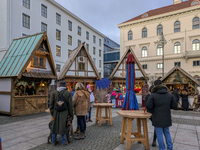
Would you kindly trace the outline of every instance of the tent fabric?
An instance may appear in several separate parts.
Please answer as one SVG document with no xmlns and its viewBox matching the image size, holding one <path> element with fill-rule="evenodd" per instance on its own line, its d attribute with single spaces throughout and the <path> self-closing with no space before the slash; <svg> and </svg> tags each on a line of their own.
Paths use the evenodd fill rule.
<svg viewBox="0 0 200 150">
<path fill-rule="evenodd" d="M 107 78 L 102 78 L 102 80 L 97 81 L 96 84 L 96 90 L 97 88 L 102 89 L 100 88 L 104 89 L 108 88 L 111 83 L 111 81 Z"/>
</svg>

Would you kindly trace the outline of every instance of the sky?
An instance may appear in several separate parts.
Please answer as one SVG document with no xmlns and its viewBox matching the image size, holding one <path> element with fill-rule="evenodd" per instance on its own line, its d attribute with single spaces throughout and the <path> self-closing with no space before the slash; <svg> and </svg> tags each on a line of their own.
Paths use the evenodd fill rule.
<svg viewBox="0 0 200 150">
<path fill-rule="evenodd" d="M 94 28 L 112 40 L 119 44 L 120 44 L 120 31 L 117 25 L 128 20 L 133 18 L 150 10 L 162 7 L 173 4 L 173 0 L 54 0 L 74 14 L 80 18 Z M 187 0 L 182 0 L 185 1 Z"/>
</svg>

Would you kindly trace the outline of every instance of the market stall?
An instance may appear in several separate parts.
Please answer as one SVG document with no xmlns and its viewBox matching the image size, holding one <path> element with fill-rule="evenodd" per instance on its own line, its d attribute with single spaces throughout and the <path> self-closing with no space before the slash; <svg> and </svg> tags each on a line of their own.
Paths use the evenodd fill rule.
<svg viewBox="0 0 200 150">
<path fill-rule="evenodd" d="M 136 56 L 131 48 L 128 48 L 116 66 L 109 78 L 111 80 L 113 87 L 117 92 L 118 93 L 122 93 L 123 96 L 125 96 L 126 92 L 126 65 L 126 61 L 129 54 L 132 53 L 134 57 L 135 63 L 135 84 L 134 91 L 135 91 L 138 102 L 139 103 L 141 104 L 142 102 L 142 90 L 143 86 L 147 84 L 147 78 L 146 74 L 138 60 Z"/>
<path fill-rule="evenodd" d="M 43 111 L 47 108 L 48 94 L 48 88 L 51 82 L 51 79 L 56 79 L 57 77 L 53 59 L 46 32 L 29 36 L 17 39 L 14 39 L 7 52 L 0 63 L 0 113 L 12 115 L 12 116 L 30 114 L 39 112 Z"/>
<path fill-rule="evenodd" d="M 58 76 L 58 80 L 65 80 L 68 85 L 68 90 L 71 91 L 72 91 L 75 86 L 76 83 L 78 82 L 82 82 L 85 86 L 90 85 L 92 90 L 95 91 L 96 87 L 96 82 L 97 80 L 101 80 L 101 76 L 100 76 L 90 55 L 86 49 L 84 43 L 81 44 L 81 45 L 72 51 L 69 57 L 62 68 Z"/>
<path fill-rule="evenodd" d="M 185 71 L 181 68 L 177 66 L 176 66 L 173 68 L 161 79 L 163 83 L 163 85 L 166 85 L 171 93 L 172 93 L 175 88 L 177 88 L 179 93 L 180 94 L 181 94 L 183 89 L 186 89 L 189 96 L 188 95 L 189 104 L 189 108 L 192 109 L 193 109 L 195 105 L 194 103 L 195 101 L 198 97 L 199 93 L 197 89 L 197 88 L 200 84 L 200 82 L 198 81 Z M 178 104 L 178 107 L 181 108 L 182 108 L 182 101 L 180 97 Z"/>
</svg>

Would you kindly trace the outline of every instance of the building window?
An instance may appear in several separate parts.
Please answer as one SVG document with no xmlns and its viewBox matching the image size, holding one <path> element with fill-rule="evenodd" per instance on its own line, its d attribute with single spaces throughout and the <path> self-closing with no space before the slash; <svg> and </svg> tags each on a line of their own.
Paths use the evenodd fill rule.
<svg viewBox="0 0 200 150">
<path fill-rule="evenodd" d="M 59 72 L 60 72 L 61 65 L 57 64 L 56 65 L 56 71 Z"/>
<path fill-rule="evenodd" d="M 72 31 L 72 22 L 68 20 L 68 30 Z"/>
<path fill-rule="evenodd" d="M 162 25 L 158 25 L 157 28 L 157 35 L 161 35 L 163 32 L 163 26 Z"/>
<path fill-rule="evenodd" d="M 176 21 L 174 24 L 174 32 L 180 32 L 180 21 Z"/>
<path fill-rule="evenodd" d="M 59 25 L 61 25 L 61 15 L 57 13 L 56 14 L 56 23 Z"/>
<path fill-rule="evenodd" d="M 81 40 L 78 40 L 78 46 L 82 45 L 81 44 Z"/>
<path fill-rule="evenodd" d="M 43 32 L 47 31 L 47 24 L 46 24 L 42 22 L 41 25 L 41 32 Z"/>
<path fill-rule="evenodd" d="M 129 31 L 128 34 L 128 40 L 132 40 L 132 35 L 133 37 L 132 31 Z"/>
<path fill-rule="evenodd" d="M 196 5 L 199 4 L 199 1 L 196 1 L 192 2 L 192 5 Z"/>
<path fill-rule="evenodd" d="M 72 45 L 72 36 L 68 35 L 68 44 L 71 45 Z"/>
<path fill-rule="evenodd" d="M 143 16 L 142 14 L 142 18 L 148 17 L 148 14 L 144 14 Z"/>
<path fill-rule="evenodd" d="M 101 68 L 101 60 L 99 60 L 99 68 Z"/>
<path fill-rule="evenodd" d="M 181 52 L 181 43 L 180 42 L 176 42 L 174 45 L 174 53 L 176 54 Z"/>
<path fill-rule="evenodd" d="M 101 46 L 101 39 L 99 39 L 99 46 Z"/>
<path fill-rule="evenodd" d="M 30 0 L 23 0 L 23 6 L 29 9 L 30 9 Z"/>
<path fill-rule="evenodd" d="M 143 69 L 147 69 L 147 64 L 145 64 L 143 65 L 142 66 Z"/>
<path fill-rule="evenodd" d="M 86 31 L 86 39 L 89 40 L 89 33 L 90 32 Z"/>
<path fill-rule="evenodd" d="M 94 65 L 96 65 L 96 58 L 93 58 Z"/>
<path fill-rule="evenodd" d="M 61 40 L 61 31 L 60 31 L 56 29 L 56 40 L 62 41 Z"/>
<path fill-rule="evenodd" d="M 193 20 L 193 29 L 195 29 L 199 28 L 199 17 L 195 17 Z"/>
<path fill-rule="evenodd" d="M 81 27 L 78 26 L 78 35 L 82 36 L 81 35 Z"/>
<path fill-rule="evenodd" d="M 181 67 L 181 62 L 174 62 L 174 66 L 178 66 Z"/>
<path fill-rule="evenodd" d="M 46 6 L 42 4 L 41 7 L 41 15 L 46 18 L 47 18 L 47 7 Z"/>
<path fill-rule="evenodd" d="M 32 58 L 31 65 L 31 67 L 41 68 L 45 68 L 46 66 L 45 58 L 46 60 L 46 58 L 42 56 L 34 56 L 34 58 Z"/>
<path fill-rule="evenodd" d="M 147 28 L 143 28 L 142 31 L 142 38 L 146 38 L 147 36 Z"/>
<path fill-rule="evenodd" d="M 157 48 L 157 55 L 163 55 L 163 49 L 162 45 L 158 45 Z"/>
<path fill-rule="evenodd" d="M 192 48 L 193 51 L 200 50 L 200 41 L 198 39 L 195 39 L 194 41 L 193 39 Z"/>
<path fill-rule="evenodd" d="M 93 52 L 94 56 L 96 53 L 96 49 L 97 48 L 93 47 Z"/>
<path fill-rule="evenodd" d="M 61 54 L 61 47 L 60 46 L 56 46 L 56 56 L 59 56 L 60 58 Z"/>
<path fill-rule="evenodd" d="M 161 63 L 157 63 L 157 69 L 161 69 L 163 66 L 163 64 Z"/>
<path fill-rule="evenodd" d="M 99 50 L 99 57 L 101 57 L 101 50 Z"/>
<path fill-rule="evenodd" d="M 93 43 L 96 43 L 96 36 L 93 35 Z"/>
<path fill-rule="evenodd" d="M 101 72 L 99 72 L 100 77 L 101 76 Z"/>
<path fill-rule="evenodd" d="M 23 20 L 22 18 L 23 22 L 21 23 L 23 23 L 23 27 L 30 29 L 30 16 L 29 16 L 25 14 L 23 14 Z"/>
<path fill-rule="evenodd" d="M 147 47 L 145 46 L 143 47 L 142 48 L 142 57 L 147 57 Z"/>
<path fill-rule="evenodd" d="M 79 71 L 84 71 L 85 69 L 85 63 L 79 63 Z"/>
<path fill-rule="evenodd" d="M 89 44 L 86 44 L 86 48 L 89 53 Z"/>
<path fill-rule="evenodd" d="M 68 59 L 69 57 L 72 52 L 73 51 L 68 49 Z"/>
<path fill-rule="evenodd" d="M 193 66 L 200 66 L 200 61 L 193 61 Z"/>
</svg>

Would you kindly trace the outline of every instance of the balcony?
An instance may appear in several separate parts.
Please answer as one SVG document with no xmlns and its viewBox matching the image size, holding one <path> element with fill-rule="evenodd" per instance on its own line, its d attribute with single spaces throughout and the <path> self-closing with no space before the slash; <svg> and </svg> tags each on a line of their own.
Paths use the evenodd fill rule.
<svg viewBox="0 0 200 150">
<path fill-rule="evenodd" d="M 199 58 L 200 56 L 200 51 L 186 51 L 184 55 L 184 56 L 186 59 L 193 58 Z"/>
</svg>

